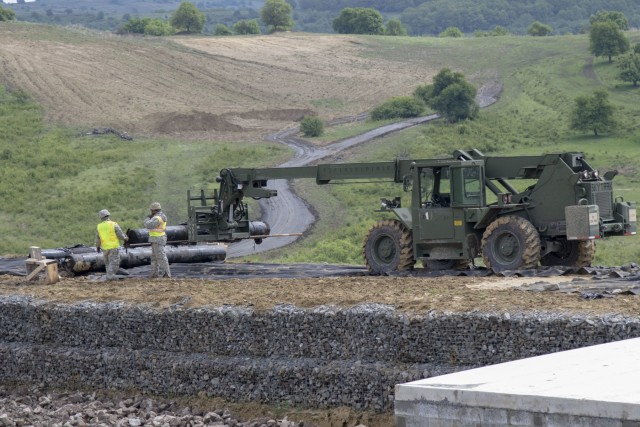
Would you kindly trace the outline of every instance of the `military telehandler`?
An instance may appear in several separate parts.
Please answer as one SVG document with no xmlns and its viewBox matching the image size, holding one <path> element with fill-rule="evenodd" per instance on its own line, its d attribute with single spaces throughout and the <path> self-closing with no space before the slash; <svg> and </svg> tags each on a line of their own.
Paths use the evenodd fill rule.
<svg viewBox="0 0 640 427">
<path fill-rule="evenodd" d="M 534 156 L 487 156 L 475 149 L 455 151 L 451 158 L 410 160 L 402 159 L 386 162 L 333 164 L 279 168 L 224 168 L 217 179 L 221 187 L 210 197 L 189 195 L 188 240 L 193 242 L 214 241 L 232 241 L 255 237 L 257 241 L 263 237 L 249 218 L 245 196 L 257 199 L 277 196 L 277 191 L 268 188 L 268 180 L 312 178 L 321 185 L 341 180 L 373 179 L 388 180 L 401 184 L 404 192 L 411 194 L 406 203 L 400 197 L 382 198 L 378 212 L 387 216 L 372 226 L 364 239 L 363 254 L 368 269 L 375 274 L 412 269 L 418 260 L 428 269 L 466 268 L 474 258 L 482 256 L 485 266 L 496 272 L 555 265 L 588 266 L 594 257 L 596 240 L 607 236 L 627 236 L 636 234 L 636 203 L 614 198 L 612 183 L 616 170 L 602 174 L 587 163 L 583 154 L 572 152 Z M 513 186 L 509 179 L 519 180 L 519 186 Z"/>
</svg>

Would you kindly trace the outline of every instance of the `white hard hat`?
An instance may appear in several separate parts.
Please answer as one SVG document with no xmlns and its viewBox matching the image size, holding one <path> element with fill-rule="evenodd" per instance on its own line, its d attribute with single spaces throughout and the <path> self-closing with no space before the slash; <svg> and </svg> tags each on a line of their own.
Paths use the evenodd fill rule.
<svg viewBox="0 0 640 427">
<path fill-rule="evenodd" d="M 102 219 L 110 216 L 110 214 L 108 210 L 106 209 L 104 209 L 99 212 L 99 217 Z"/>
</svg>

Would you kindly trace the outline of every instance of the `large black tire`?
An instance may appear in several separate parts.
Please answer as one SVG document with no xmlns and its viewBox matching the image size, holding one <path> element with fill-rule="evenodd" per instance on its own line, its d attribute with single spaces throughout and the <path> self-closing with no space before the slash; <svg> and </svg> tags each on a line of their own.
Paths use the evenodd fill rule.
<svg viewBox="0 0 640 427">
<path fill-rule="evenodd" d="M 545 266 L 564 266 L 581 267 L 590 266 L 595 254 L 595 242 L 591 240 L 587 241 L 569 241 L 564 239 L 559 242 L 562 246 L 561 250 L 557 252 L 550 252 L 541 259 L 541 264 Z"/>
<path fill-rule="evenodd" d="M 509 270 L 536 268 L 540 260 L 541 243 L 539 235 L 534 226 L 526 219 L 515 216 L 504 216 L 493 221 L 484 232 L 481 244 L 485 266 L 496 272 Z"/>
<path fill-rule="evenodd" d="M 364 240 L 363 247 L 363 253 L 366 264 L 370 272 L 374 274 L 384 274 L 394 271 L 411 270 L 414 265 L 412 233 L 400 222 L 396 220 L 384 220 L 375 224 L 371 227 Z"/>
</svg>

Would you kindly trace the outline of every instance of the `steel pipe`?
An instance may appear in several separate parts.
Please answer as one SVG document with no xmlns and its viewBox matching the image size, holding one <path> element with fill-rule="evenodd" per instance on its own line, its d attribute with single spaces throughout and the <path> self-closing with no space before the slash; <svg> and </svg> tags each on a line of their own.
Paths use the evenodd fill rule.
<svg viewBox="0 0 640 427">
<path fill-rule="evenodd" d="M 188 242 L 188 226 L 183 224 L 184 225 L 168 226 L 165 231 L 168 243 L 175 242 Z M 139 245 L 148 243 L 149 233 L 147 229 L 141 228 L 143 229 L 128 229 L 126 233 L 129 239 L 128 243 L 131 245 Z M 262 221 L 251 221 L 249 224 L 249 230 L 250 236 L 264 236 L 270 234 L 270 226 L 266 223 Z"/>
<path fill-rule="evenodd" d="M 194 263 L 219 262 L 226 260 L 226 250 L 224 246 L 218 245 L 196 245 L 192 246 L 166 246 L 165 249 L 169 263 Z M 60 261 L 67 270 L 77 273 L 81 273 L 93 271 L 105 271 L 104 260 L 102 254 L 94 251 L 91 253 L 86 253 L 72 254 Z M 130 249 L 126 252 L 122 247 L 120 250 L 121 268 L 131 268 L 150 264 L 151 256 L 151 247 L 139 247 Z"/>
<path fill-rule="evenodd" d="M 167 238 L 167 242 L 186 242 L 188 239 L 188 230 L 187 225 L 177 225 L 175 226 L 167 226 L 165 231 Z M 128 243 L 132 245 L 148 243 L 149 233 L 148 229 L 143 228 L 141 229 L 127 229 L 126 234 L 129 239 Z"/>
</svg>

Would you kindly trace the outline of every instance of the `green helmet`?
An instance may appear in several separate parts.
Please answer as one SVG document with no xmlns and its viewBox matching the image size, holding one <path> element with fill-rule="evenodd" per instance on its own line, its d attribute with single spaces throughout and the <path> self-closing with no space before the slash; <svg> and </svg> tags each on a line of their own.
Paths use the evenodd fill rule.
<svg viewBox="0 0 640 427">
<path fill-rule="evenodd" d="M 154 211 L 157 210 L 161 210 L 161 206 L 160 203 L 156 202 L 153 202 L 150 206 L 150 210 Z"/>
<path fill-rule="evenodd" d="M 99 211 L 99 215 L 100 219 L 103 219 L 110 216 L 110 214 L 108 210 L 106 209 L 102 209 L 104 210 Z"/>
</svg>

